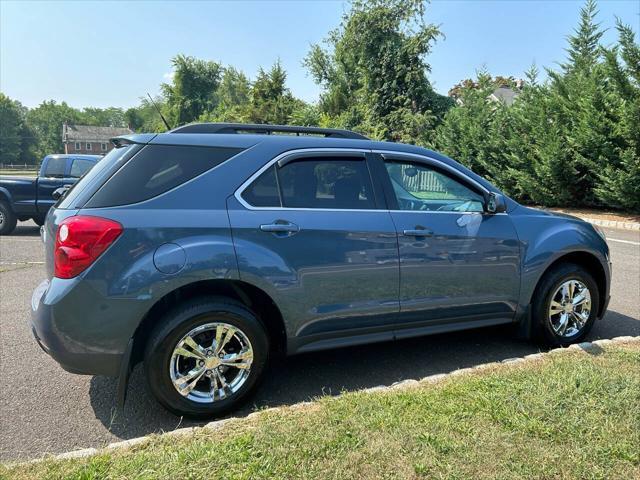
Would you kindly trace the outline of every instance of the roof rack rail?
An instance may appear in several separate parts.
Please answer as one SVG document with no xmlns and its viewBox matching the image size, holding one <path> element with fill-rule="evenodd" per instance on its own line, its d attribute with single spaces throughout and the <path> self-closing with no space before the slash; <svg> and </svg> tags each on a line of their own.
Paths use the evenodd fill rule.
<svg viewBox="0 0 640 480">
<path fill-rule="evenodd" d="M 284 133 L 295 134 L 296 136 L 305 135 L 322 135 L 329 138 L 358 139 L 369 140 L 366 136 L 347 130 L 312 127 L 281 125 L 258 124 L 226 123 L 194 123 L 178 127 L 167 133 L 192 133 L 225 134 L 252 133 L 263 134 Z"/>
</svg>

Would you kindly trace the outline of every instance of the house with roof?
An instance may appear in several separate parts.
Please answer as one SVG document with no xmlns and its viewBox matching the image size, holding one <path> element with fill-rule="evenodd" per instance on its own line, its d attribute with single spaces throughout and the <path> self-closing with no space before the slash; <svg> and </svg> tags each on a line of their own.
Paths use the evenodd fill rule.
<svg viewBox="0 0 640 480">
<path fill-rule="evenodd" d="M 115 147 L 109 140 L 114 137 L 134 133 L 129 128 L 79 125 L 72 125 L 65 123 L 62 129 L 62 139 L 65 154 L 71 154 L 75 153 L 82 154 L 105 154 Z"/>
</svg>

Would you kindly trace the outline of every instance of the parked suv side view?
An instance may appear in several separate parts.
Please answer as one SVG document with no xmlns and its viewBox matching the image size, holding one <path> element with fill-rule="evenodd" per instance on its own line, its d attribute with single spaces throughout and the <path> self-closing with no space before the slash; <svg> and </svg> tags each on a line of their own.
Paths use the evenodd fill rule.
<svg viewBox="0 0 640 480">
<path fill-rule="evenodd" d="M 119 402 L 124 403 L 129 373 L 134 364 L 143 361 L 149 388 L 161 404 L 176 414 L 200 418 L 224 414 L 248 398 L 260 380 L 270 357 L 510 323 L 521 336 L 563 347 L 583 339 L 607 308 L 611 273 L 608 247 L 602 233 L 579 219 L 521 206 L 482 178 L 444 155 L 411 145 L 372 141 L 354 132 L 306 127 L 229 124 L 192 124 L 161 134 L 135 134 L 113 139 L 117 147 L 98 163 L 49 211 L 43 231 L 48 278 L 33 292 L 32 329 L 38 344 L 68 371 L 84 374 L 119 376 Z"/>
</svg>

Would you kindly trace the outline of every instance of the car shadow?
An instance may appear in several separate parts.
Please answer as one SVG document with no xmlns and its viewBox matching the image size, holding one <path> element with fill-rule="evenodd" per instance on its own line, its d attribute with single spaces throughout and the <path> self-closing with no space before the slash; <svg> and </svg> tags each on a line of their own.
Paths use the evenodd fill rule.
<svg viewBox="0 0 640 480">
<path fill-rule="evenodd" d="M 40 237 L 40 227 L 32 222 L 22 224 L 19 221 L 14 230 L 9 234 L 4 236 L 9 237 Z"/>
<path fill-rule="evenodd" d="M 305 354 L 273 360 L 260 387 L 250 402 L 235 412 L 233 416 L 244 416 L 257 409 L 297 403 L 325 395 L 336 395 L 343 392 L 384 385 L 408 379 L 417 379 L 484 363 L 502 361 L 540 351 L 534 344 L 514 339 L 511 329 L 502 326 L 475 330 Z M 116 410 L 117 379 L 106 377 L 93 377 L 90 383 L 90 400 L 96 416 L 117 438 L 128 439 L 156 432 L 169 431 L 180 427 L 201 425 L 207 422 L 195 422 L 175 416 L 162 408 L 151 395 L 146 387 L 142 366 L 138 365 L 132 373 L 124 413 Z M 640 335 L 640 320 L 610 310 L 603 321 L 597 323 L 588 340 L 614 337 L 624 335 Z"/>
</svg>

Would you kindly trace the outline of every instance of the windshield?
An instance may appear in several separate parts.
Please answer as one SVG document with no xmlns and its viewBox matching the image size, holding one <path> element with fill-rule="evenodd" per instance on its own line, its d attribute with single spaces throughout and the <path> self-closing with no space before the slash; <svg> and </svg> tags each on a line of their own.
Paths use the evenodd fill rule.
<svg viewBox="0 0 640 480">
<path fill-rule="evenodd" d="M 125 145 L 125 146 L 113 149 L 107 155 L 101 159 L 72 186 L 54 207 L 60 209 L 79 208 L 75 204 L 80 194 L 89 187 L 103 183 L 99 180 L 106 180 L 106 176 L 110 175 L 112 168 L 134 145 Z"/>
</svg>

